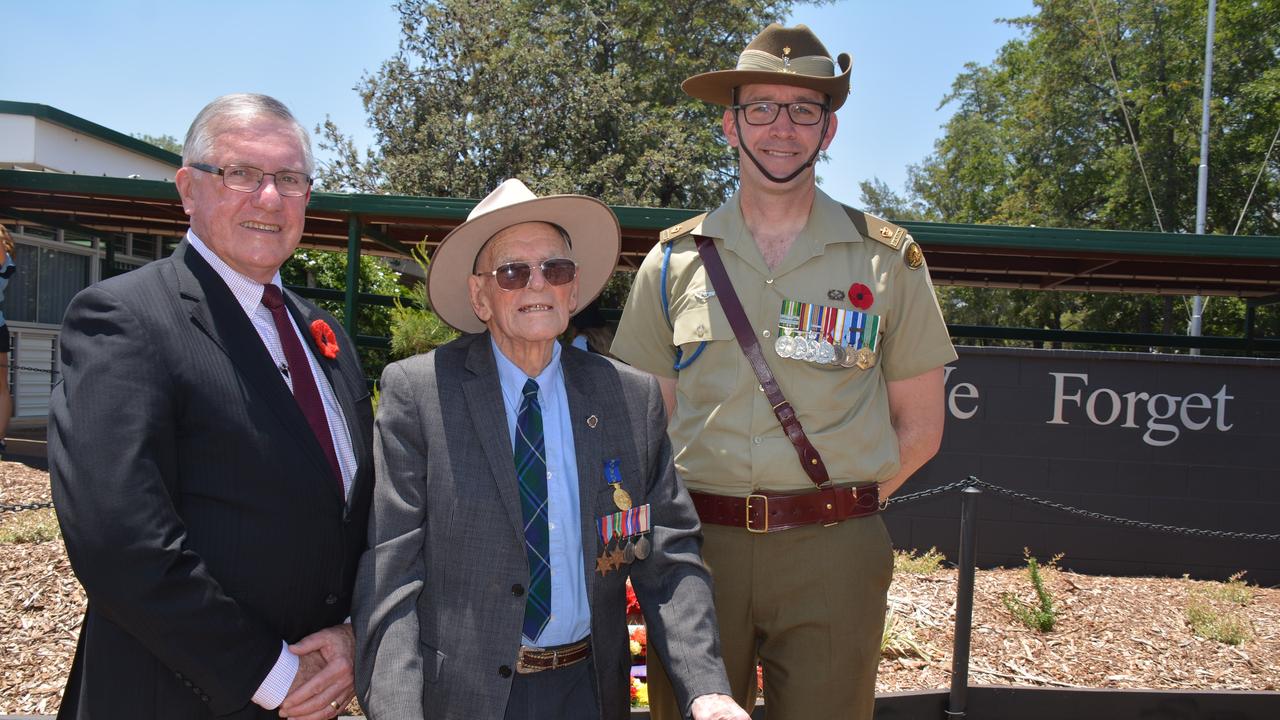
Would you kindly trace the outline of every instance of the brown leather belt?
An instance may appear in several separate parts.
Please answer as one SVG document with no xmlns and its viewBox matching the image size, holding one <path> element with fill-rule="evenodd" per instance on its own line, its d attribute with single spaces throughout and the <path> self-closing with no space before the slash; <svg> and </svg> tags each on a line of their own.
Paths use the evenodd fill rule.
<svg viewBox="0 0 1280 720">
<path fill-rule="evenodd" d="M 755 533 L 767 533 L 818 523 L 829 525 L 848 519 L 871 515 L 880 510 L 878 484 L 853 487 L 840 487 L 790 493 L 759 492 L 745 497 L 732 497 L 690 491 L 699 518 L 705 523 L 742 528 Z"/>
<path fill-rule="evenodd" d="M 566 645 L 550 648 L 533 648 L 521 645 L 518 656 L 516 666 L 517 673 L 526 674 L 534 673 L 561 668 L 573 665 L 590 657 L 590 635 L 582 640 Z"/>
</svg>

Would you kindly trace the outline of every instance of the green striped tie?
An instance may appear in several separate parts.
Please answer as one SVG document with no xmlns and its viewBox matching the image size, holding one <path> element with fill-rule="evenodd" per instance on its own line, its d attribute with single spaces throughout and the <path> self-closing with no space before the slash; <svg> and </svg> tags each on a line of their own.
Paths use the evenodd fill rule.
<svg viewBox="0 0 1280 720">
<path fill-rule="evenodd" d="M 519 409 L 514 442 L 514 462 L 519 485 L 526 546 L 530 575 L 523 627 L 523 634 L 531 641 L 535 642 L 550 618 L 551 600 L 551 584 L 549 560 L 549 537 L 547 507 L 547 477 L 542 416 L 538 399 L 539 385 L 532 379 L 528 379 L 523 389 L 523 399 Z"/>
</svg>

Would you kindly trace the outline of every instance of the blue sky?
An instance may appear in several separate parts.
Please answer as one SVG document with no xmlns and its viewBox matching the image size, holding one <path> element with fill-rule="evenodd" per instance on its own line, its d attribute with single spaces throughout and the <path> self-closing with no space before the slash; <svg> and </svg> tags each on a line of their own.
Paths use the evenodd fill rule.
<svg viewBox="0 0 1280 720">
<path fill-rule="evenodd" d="M 388 3 L 333 0 L 225 0 L 215 3 L 132 0 L 101 2 L 84 0 L 0 1 L 5 40 L 0 45 L 0 99 L 47 104 L 125 133 L 183 136 L 191 119 L 213 96 L 236 91 L 263 92 L 283 100 L 309 129 L 329 116 L 363 148 L 373 141 L 355 85 L 395 51 L 399 35 L 398 17 Z M 954 108 L 937 106 L 966 62 L 988 63 L 1017 32 L 995 19 L 1032 14 L 1033 0 L 899 0 L 892 2 L 848 0 L 820 7 L 801 6 L 790 21 L 812 26 L 831 52 L 853 55 L 852 96 L 840 113 L 840 124 L 829 162 L 819 167 L 824 189 L 838 199 L 856 205 L 860 180 L 878 177 L 901 191 L 908 164 L 922 161 Z M 298 58 L 287 65 L 279 59 L 288 55 Z"/>
</svg>

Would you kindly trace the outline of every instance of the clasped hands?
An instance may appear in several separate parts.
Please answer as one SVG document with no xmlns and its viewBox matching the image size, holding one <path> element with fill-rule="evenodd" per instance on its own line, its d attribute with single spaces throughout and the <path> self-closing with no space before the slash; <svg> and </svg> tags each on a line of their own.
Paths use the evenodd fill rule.
<svg viewBox="0 0 1280 720">
<path fill-rule="evenodd" d="M 336 717 L 348 704 L 354 696 L 354 637 L 351 624 L 345 623 L 318 631 L 289 646 L 289 651 L 299 657 L 298 671 L 284 701 L 279 709 L 279 716 L 296 720 L 325 720 Z"/>
</svg>

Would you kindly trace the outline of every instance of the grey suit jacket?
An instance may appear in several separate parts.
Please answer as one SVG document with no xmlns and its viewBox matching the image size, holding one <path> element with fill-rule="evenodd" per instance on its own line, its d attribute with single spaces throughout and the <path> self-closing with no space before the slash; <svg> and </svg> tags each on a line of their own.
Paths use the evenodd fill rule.
<svg viewBox="0 0 1280 720">
<path fill-rule="evenodd" d="M 432 352 L 390 365 L 384 370 L 375 436 L 376 494 L 370 518 L 369 547 L 360 562 L 353 613 L 357 646 L 356 683 L 362 705 L 371 717 L 385 720 L 502 718 L 521 640 L 525 588 L 529 580 L 513 457 L 491 342 L 487 334 L 466 336 Z M 650 649 L 663 657 L 683 708 L 700 694 L 730 691 L 720 658 L 709 576 L 700 558 L 700 526 L 688 494 L 675 476 L 659 387 L 651 377 L 603 357 L 565 347 L 562 362 L 577 454 L 586 588 L 592 613 L 592 650 L 602 719 L 627 718 L 629 653 L 625 617 L 625 569 L 602 576 L 594 571 L 601 546 L 595 519 L 617 511 L 602 473 L 605 459 L 620 459 L 624 486 L 637 504 L 651 503 L 653 552 L 628 566 L 633 585 L 646 612 Z"/>
</svg>

